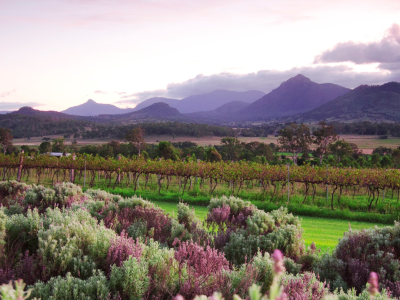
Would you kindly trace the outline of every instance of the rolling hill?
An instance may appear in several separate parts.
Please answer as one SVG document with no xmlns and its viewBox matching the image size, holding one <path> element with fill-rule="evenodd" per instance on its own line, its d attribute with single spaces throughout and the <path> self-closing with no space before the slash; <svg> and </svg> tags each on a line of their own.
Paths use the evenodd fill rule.
<svg viewBox="0 0 400 300">
<path fill-rule="evenodd" d="M 172 107 L 178 109 L 179 112 L 184 113 L 191 113 L 203 111 L 210 111 L 216 109 L 221 106 L 230 102 L 236 101 L 240 101 L 248 103 L 252 103 L 266 94 L 264 92 L 253 90 L 242 92 L 238 92 L 218 89 L 208 93 L 190 96 L 180 100 L 165 98 L 153 98 L 146 100 L 136 106 L 135 111 L 139 110 L 156 102 L 163 102 L 170 105 Z"/>
<path fill-rule="evenodd" d="M 385 84 L 374 86 L 362 85 L 348 93 L 333 100 L 323 105 L 297 117 L 298 120 L 319 120 L 328 119 L 332 120 L 353 121 L 373 120 L 374 121 L 400 121 L 400 82 L 390 82 Z"/>
<path fill-rule="evenodd" d="M 160 102 L 161 103 L 155 103 L 151 105 L 140 110 L 124 114 L 114 115 L 102 115 L 95 117 L 96 121 L 106 122 L 121 123 L 131 123 L 139 121 L 144 122 L 177 121 L 186 122 L 192 121 L 190 118 L 183 114 L 182 114 L 175 108 L 170 107 L 168 104 Z"/>
<path fill-rule="evenodd" d="M 103 114 L 122 114 L 127 113 L 133 111 L 133 109 L 122 109 L 110 104 L 102 104 L 98 103 L 93 100 L 89 99 L 87 102 L 80 105 L 71 107 L 61 112 L 63 113 L 71 115 L 84 116 L 95 116 Z"/>
<path fill-rule="evenodd" d="M 313 82 L 308 78 L 300 74 L 291 78 L 284 82 L 278 87 L 258 100 L 250 104 L 234 116 L 235 119 L 240 120 L 260 120 L 284 116 L 288 116 L 293 115 L 311 110 L 351 91 L 350 89 L 337 85 L 329 83 L 320 84 Z"/>
<path fill-rule="evenodd" d="M 249 105 L 250 104 L 242 101 L 232 101 L 221 106 L 213 110 L 209 111 L 204 111 L 185 114 L 187 116 L 196 120 L 200 122 L 205 122 L 220 123 L 225 121 L 231 119 L 231 116 L 237 113 Z"/>
</svg>

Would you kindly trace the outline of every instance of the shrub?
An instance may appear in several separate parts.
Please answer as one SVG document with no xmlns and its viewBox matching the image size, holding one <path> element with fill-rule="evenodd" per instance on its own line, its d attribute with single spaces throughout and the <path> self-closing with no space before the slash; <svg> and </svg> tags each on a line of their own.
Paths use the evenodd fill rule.
<svg viewBox="0 0 400 300">
<path fill-rule="evenodd" d="M 29 289 L 25 291 L 25 283 L 20 279 L 14 282 L 10 282 L 9 284 L 4 284 L 0 286 L 1 298 L 3 300 L 24 300 L 29 298 L 31 294 L 31 290 Z M 36 300 L 36 298 L 35 298 L 31 300 Z M 15 290 L 14 288 L 15 285 Z"/>
<path fill-rule="evenodd" d="M 321 283 L 316 277 L 313 273 L 306 272 L 306 273 L 295 276 L 293 275 L 288 275 L 284 276 L 282 280 L 283 292 L 287 295 L 289 299 L 308 300 L 316 300 L 323 299 L 329 292 L 326 283 Z"/>
<path fill-rule="evenodd" d="M 8 207 L 11 205 L 15 205 L 16 203 L 21 204 L 22 204 L 22 202 L 25 197 L 26 191 L 31 188 L 31 186 L 24 183 L 21 183 L 14 180 L 10 181 L 0 181 L 0 202 L 3 206 Z"/>
<path fill-rule="evenodd" d="M 124 261 L 120 267 L 113 265 L 111 270 L 110 279 L 110 288 L 112 291 L 121 293 L 126 299 L 135 300 L 139 300 L 144 298 L 144 296 L 148 291 L 150 284 L 150 280 L 148 274 L 148 263 L 144 260 L 139 261 L 134 257 L 130 257 L 128 260 Z"/>
<path fill-rule="evenodd" d="M 229 269 L 229 264 L 224 255 L 216 250 L 208 246 L 204 250 L 204 248 L 192 242 L 181 242 L 177 248 L 174 255 L 179 265 L 180 287 L 179 294 L 189 298 L 193 298 L 197 294 L 211 295 L 213 291 L 217 290 L 219 287 L 219 280 L 222 280 L 223 271 Z M 184 283 L 182 280 L 182 269 L 186 267 L 188 276 Z M 177 239 L 174 243 L 178 243 Z"/>
<path fill-rule="evenodd" d="M 32 208 L 36 208 L 43 213 L 48 207 L 53 207 L 57 206 L 62 207 L 71 207 L 72 202 L 80 200 L 83 195 L 81 188 L 71 183 L 60 183 L 55 185 L 53 189 L 45 187 L 41 185 L 35 185 L 27 191 L 23 204 L 28 207 Z"/>
<path fill-rule="evenodd" d="M 91 197 L 90 198 L 94 201 L 102 201 L 106 204 L 108 204 L 110 202 L 116 202 L 123 201 L 123 199 L 121 196 L 117 195 L 111 194 L 105 191 L 97 189 L 89 189 L 85 191 L 86 196 L 87 195 Z"/>
<path fill-rule="evenodd" d="M 39 281 L 33 286 L 32 296 L 43 299 L 61 300 L 68 299 L 86 299 L 88 300 L 107 299 L 109 295 L 109 291 L 107 279 L 101 271 L 97 271 L 94 275 L 85 280 L 73 277 L 68 273 L 65 278 L 60 276 L 51 278 L 47 283 Z"/>
<path fill-rule="evenodd" d="M 43 260 L 46 267 L 46 271 L 47 275 L 56 274 L 64 274 L 70 270 L 71 262 L 74 257 L 80 257 L 84 255 L 91 255 L 93 259 L 102 265 L 106 258 L 110 245 L 110 241 L 114 239 L 116 235 L 114 231 L 105 228 L 102 224 L 98 225 L 96 220 L 92 218 L 87 210 L 79 209 L 75 211 L 66 211 L 62 212 L 58 209 L 48 209 L 46 213 L 46 223 L 43 229 L 39 230 L 38 235 L 39 248 L 38 253 Z"/>
<path fill-rule="evenodd" d="M 115 240 L 112 242 L 108 252 L 106 263 L 109 267 L 109 271 L 111 271 L 111 266 L 115 265 L 118 267 L 120 267 L 122 263 L 131 257 L 134 257 L 140 260 L 142 249 L 141 245 L 137 242 L 135 242 L 132 238 L 128 238 L 123 231 L 120 236 L 117 236 Z"/>
<path fill-rule="evenodd" d="M 129 227 L 137 221 L 142 221 L 142 227 L 145 221 L 147 228 L 145 235 L 147 237 L 153 238 L 155 240 L 165 243 L 171 235 L 171 220 L 168 215 L 165 214 L 164 211 L 158 208 L 145 208 L 138 206 L 134 209 L 130 208 L 124 208 L 118 215 L 118 220 L 120 224 L 122 230 L 129 231 Z M 133 232 L 131 227 L 130 232 Z"/>
<path fill-rule="evenodd" d="M 42 220 L 37 209 L 32 210 L 28 210 L 26 216 L 19 214 L 8 217 L 6 224 L 6 252 L 9 258 L 13 257 L 17 258 L 19 253 L 24 253 L 27 249 L 31 253 L 35 253 L 38 248 L 38 241 L 37 236 L 38 232 L 42 227 Z"/>
<path fill-rule="evenodd" d="M 255 210 L 255 206 L 248 201 L 243 201 L 242 199 L 231 196 L 229 198 L 225 196 L 223 196 L 219 198 L 211 198 L 208 208 L 210 212 L 215 208 L 220 208 L 224 206 L 229 206 L 231 211 L 232 215 L 237 216 L 242 212 L 243 212 L 249 209 L 251 210 Z"/>
<path fill-rule="evenodd" d="M 151 240 L 145 248 L 143 255 L 149 265 L 149 275 L 150 279 L 149 296 L 151 298 L 161 298 L 165 295 L 176 295 L 179 290 L 179 280 L 178 263 L 174 257 L 174 249 L 160 248 L 160 244 Z M 186 275 L 186 270 L 182 271 L 184 278 Z"/>
</svg>

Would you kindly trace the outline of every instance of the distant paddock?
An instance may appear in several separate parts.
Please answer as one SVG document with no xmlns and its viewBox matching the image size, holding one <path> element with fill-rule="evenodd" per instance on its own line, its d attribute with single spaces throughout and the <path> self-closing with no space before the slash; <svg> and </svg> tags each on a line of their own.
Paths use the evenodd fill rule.
<svg viewBox="0 0 400 300">
<path fill-rule="evenodd" d="M 376 135 L 342 135 L 339 137 L 349 142 L 354 143 L 362 150 L 364 154 L 371 154 L 374 148 L 381 146 L 393 148 L 396 148 L 400 146 L 400 138 L 379 139 Z M 145 137 L 145 142 L 153 144 L 159 141 L 181 142 L 186 141 L 191 141 L 201 146 L 216 145 L 220 145 L 220 141 L 222 137 L 211 136 L 205 137 L 177 136 L 175 138 L 171 135 L 150 135 Z M 29 140 L 25 139 L 14 139 L 14 145 L 19 145 L 37 146 L 44 141 L 42 137 L 33 137 Z M 239 140 L 247 142 L 255 141 L 267 143 L 277 143 L 277 137 L 271 136 L 266 137 L 239 137 Z M 107 143 L 114 139 L 77 139 L 78 144 L 79 146 L 90 145 L 99 145 Z M 54 139 L 63 137 L 60 135 L 49 135 L 48 137 Z M 71 144 L 74 139 L 66 139 L 66 144 Z"/>
</svg>

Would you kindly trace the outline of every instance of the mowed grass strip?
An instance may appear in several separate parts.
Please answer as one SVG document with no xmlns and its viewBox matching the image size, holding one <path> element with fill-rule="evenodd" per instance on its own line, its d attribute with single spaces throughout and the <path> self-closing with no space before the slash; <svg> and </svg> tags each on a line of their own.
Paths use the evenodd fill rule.
<svg viewBox="0 0 400 300">
<path fill-rule="evenodd" d="M 374 226 L 382 227 L 386 225 L 363 222 L 339 220 L 337 219 L 329 219 L 309 217 L 300 217 L 302 226 L 304 230 L 303 237 L 307 246 L 311 245 L 313 241 L 322 252 L 332 251 L 338 243 L 339 239 L 343 237 L 344 233 L 349 230 L 349 223 L 351 228 L 359 230 L 363 229 L 374 228 Z M 175 203 L 161 202 L 153 202 L 173 217 L 177 217 L 177 206 Z M 206 218 L 208 211 L 206 207 L 200 206 L 189 206 L 194 209 L 199 219 L 203 220 Z"/>
</svg>

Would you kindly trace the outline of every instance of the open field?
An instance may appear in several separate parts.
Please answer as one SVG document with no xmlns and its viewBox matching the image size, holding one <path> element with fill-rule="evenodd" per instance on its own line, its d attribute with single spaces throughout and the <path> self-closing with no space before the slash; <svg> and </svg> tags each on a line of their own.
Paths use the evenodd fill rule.
<svg viewBox="0 0 400 300">
<path fill-rule="evenodd" d="M 400 138 L 379 139 L 376 135 L 366 135 L 362 136 L 358 135 L 342 135 L 339 137 L 349 142 L 354 143 L 366 154 L 371 154 L 373 149 L 377 148 L 379 146 L 383 146 L 393 148 L 400 146 Z M 215 145 L 220 145 L 221 137 L 212 136 L 206 137 L 200 137 L 182 136 L 174 137 L 170 135 L 150 135 L 145 137 L 146 143 L 157 143 L 160 141 L 168 141 L 173 142 L 192 141 L 202 146 Z M 277 143 L 277 137 L 271 136 L 266 137 L 239 137 L 238 139 L 245 142 L 259 141 L 267 144 L 272 143 Z M 43 137 L 33 137 L 29 140 L 25 139 L 14 139 L 14 144 L 17 145 L 39 146 L 43 141 Z M 77 139 L 78 146 L 89 145 L 89 144 L 96 145 L 105 144 L 113 139 Z M 60 135 L 50 135 L 49 137 L 53 139 L 64 137 Z M 66 144 L 71 144 L 74 139 L 66 139 Z"/>
<path fill-rule="evenodd" d="M 329 219 L 309 217 L 301 217 L 301 223 L 304 230 L 303 237 L 308 247 L 313 241 L 321 252 L 332 251 L 337 244 L 340 238 L 342 238 L 345 232 L 349 230 L 349 224 L 353 230 L 354 229 L 360 230 L 363 229 L 372 228 L 376 226 L 382 227 L 382 224 L 377 224 L 362 222 L 338 220 L 336 219 Z M 154 202 L 167 213 L 176 218 L 177 210 L 175 203 L 161 202 Z M 200 206 L 189 206 L 195 209 L 196 215 L 203 220 L 206 218 L 208 211 L 206 207 Z"/>
</svg>

